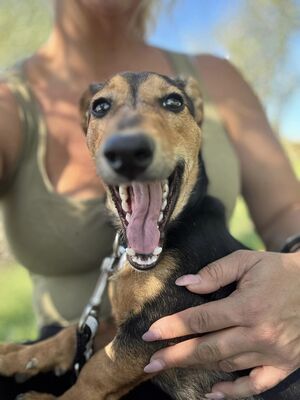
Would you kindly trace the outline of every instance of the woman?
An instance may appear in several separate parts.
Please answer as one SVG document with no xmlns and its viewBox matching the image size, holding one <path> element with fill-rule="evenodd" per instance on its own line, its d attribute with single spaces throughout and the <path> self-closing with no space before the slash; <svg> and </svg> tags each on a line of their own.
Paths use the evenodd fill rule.
<svg viewBox="0 0 300 400">
<path fill-rule="evenodd" d="M 240 75 L 228 62 L 209 55 L 200 55 L 191 61 L 187 57 L 166 52 L 146 44 L 144 40 L 145 21 L 152 3 L 140 0 L 73 0 L 60 0 L 55 2 L 55 18 L 53 30 L 47 43 L 32 56 L 14 70 L 0 86 L 0 168 L 7 236 L 18 259 L 32 273 L 35 304 L 44 338 L 57 329 L 77 320 L 97 277 L 99 260 L 109 253 L 114 232 L 106 220 L 103 200 L 104 190 L 96 174 L 85 145 L 79 122 L 78 104 L 81 94 L 90 82 L 104 80 L 116 72 L 127 70 L 150 70 L 168 75 L 181 73 L 192 74 L 203 81 L 206 109 L 205 141 L 204 156 L 211 184 L 209 191 L 224 202 L 229 219 L 238 192 L 240 177 L 243 191 L 257 229 L 269 249 L 279 250 L 288 238 L 299 232 L 300 213 L 299 204 L 299 185 L 281 148 L 274 136 L 257 99 Z M 197 291 L 210 291 L 231 280 L 241 279 L 240 292 L 242 298 L 252 298 L 248 282 L 255 284 L 260 281 L 255 298 L 258 304 L 266 303 L 265 288 L 274 272 L 272 268 L 276 264 L 276 298 L 284 303 L 280 315 L 276 315 L 277 310 L 270 309 L 273 325 L 281 323 L 290 304 L 300 307 L 300 297 L 290 298 L 281 284 L 284 275 L 291 295 L 300 281 L 300 267 L 299 254 L 243 253 L 219 261 L 214 268 L 203 270 L 200 275 L 205 278 L 210 271 L 218 271 L 211 278 L 188 288 Z M 268 351 L 261 351 L 263 357 L 254 356 L 259 352 L 245 340 L 238 348 L 238 354 L 232 350 L 220 351 L 213 361 L 230 360 L 234 356 L 246 353 L 247 359 L 236 363 L 236 369 L 272 364 L 275 369 L 286 361 L 273 342 L 257 329 L 259 318 L 249 325 L 249 336 L 257 330 L 256 343 L 267 343 Z M 207 398 L 239 397 L 271 388 L 286 376 L 290 370 L 271 380 L 260 372 L 252 374 L 241 391 L 241 383 L 219 384 Z M 220 341 L 226 343 L 240 337 L 239 332 L 235 336 L 232 328 L 203 338 L 203 343 L 213 340 L 217 349 Z M 185 342 L 182 353 L 199 362 L 195 354 L 204 354 L 193 343 Z M 161 353 L 148 368 L 168 367 L 171 363 L 166 354 Z M 226 262 L 232 262 L 235 267 L 233 276 L 217 279 Z M 160 321 L 158 336 L 181 335 L 180 329 L 173 324 L 174 332 L 161 327 L 164 321 Z M 289 326 L 290 337 L 295 338 L 295 327 L 300 321 L 299 316 L 294 316 Z M 206 332 L 232 327 L 221 321 L 219 325 L 207 324 Z M 296 358 L 285 363 L 293 370 L 300 366 L 300 356 Z M 262 277 L 248 275 L 259 263 Z M 237 297 L 231 296 L 233 307 L 237 315 L 240 302 Z M 179 365 L 187 364 L 185 357 L 179 356 L 174 362 Z M 144 339 L 151 340 L 156 336 L 151 329 Z M 266 314 L 258 306 L 255 311 L 262 319 Z M 232 310 L 231 315 L 237 326 L 241 323 Z M 279 356 L 274 360 L 268 356 L 273 350 Z M 277 337 L 284 342 L 286 334 Z M 223 308 L 228 300 L 223 300 L 220 304 Z M 178 284 L 192 284 L 185 280 Z M 104 319 L 107 306 L 102 313 Z M 199 309 L 199 320 L 203 314 Z M 204 329 L 202 324 L 196 330 Z M 232 334 L 228 340 L 227 331 Z"/>
</svg>

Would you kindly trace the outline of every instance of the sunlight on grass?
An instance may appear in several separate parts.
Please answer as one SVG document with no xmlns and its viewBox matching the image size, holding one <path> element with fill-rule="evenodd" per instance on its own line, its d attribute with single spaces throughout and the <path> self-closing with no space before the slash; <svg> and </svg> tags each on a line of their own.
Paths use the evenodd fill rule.
<svg viewBox="0 0 300 400">
<path fill-rule="evenodd" d="M 0 341 L 22 341 L 36 338 L 37 332 L 31 301 L 31 296 L 32 288 L 29 276 L 25 269 L 13 263 L 12 265 L 0 267 L 0 285 L 1 289 L 0 294 Z"/>
<path fill-rule="evenodd" d="M 264 248 L 264 246 L 260 238 L 255 232 L 254 226 L 249 216 L 247 207 L 243 199 L 239 198 L 236 205 L 233 216 L 230 222 L 230 231 L 233 236 L 241 242 L 248 247 L 252 249 L 260 250 Z"/>
</svg>

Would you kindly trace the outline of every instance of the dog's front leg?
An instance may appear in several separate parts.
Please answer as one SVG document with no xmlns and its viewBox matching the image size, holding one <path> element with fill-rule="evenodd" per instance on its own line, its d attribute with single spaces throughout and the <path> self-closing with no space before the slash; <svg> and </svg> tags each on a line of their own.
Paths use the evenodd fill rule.
<svg viewBox="0 0 300 400">
<path fill-rule="evenodd" d="M 74 325 L 63 330 L 56 335 L 46 340 L 30 345 L 9 344 L 0 346 L 0 375 L 8 377 L 11 376 L 20 377 L 24 380 L 31 378 L 41 372 L 46 372 L 52 370 L 62 374 L 71 367 L 76 353 L 76 328 Z"/>
<path fill-rule="evenodd" d="M 144 373 L 143 369 L 149 358 L 149 356 L 142 345 L 134 348 L 134 354 L 132 354 L 132 342 L 130 347 L 124 347 L 124 341 L 121 346 L 117 335 L 117 338 L 103 349 L 97 352 L 88 362 L 83 368 L 75 385 L 61 396 L 57 398 L 47 394 L 29 393 L 22 396 L 22 400 L 51 400 L 55 399 L 64 400 L 115 400 L 119 399 L 140 383 L 148 379 L 152 376 Z M 135 357 L 138 352 L 139 357 Z"/>
</svg>

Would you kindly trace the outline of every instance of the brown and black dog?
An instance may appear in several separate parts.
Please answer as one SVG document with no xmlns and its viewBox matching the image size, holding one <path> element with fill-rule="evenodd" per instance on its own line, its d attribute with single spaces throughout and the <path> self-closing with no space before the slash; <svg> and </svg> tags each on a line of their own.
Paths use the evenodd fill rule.
<svg viewBox="0 0 300 400">
<path fill-rule="evenodd" d="M 174 344 L 174 340 L 150 343 L 145 343 L 141 338 L 154 321 L 162 317 L 202 303 L 227 296 L 235 287 L 222 288 L 215 294 L 202 296 L 193 294 L 174 284 L 176 278 L 187 273 L 196 273 L 202 266 L 244 247 L 230 235 L 226 226 L 224 208 L 220 202 L 206 193 L 208 183 L 201 156 L 203 108 L 201 94 L 196 81 L 190 77 L 186 80 L 174 79 L 151 72 L 135 73 L 128 72 L 116 75 L 104 83 L 92 86 L 82 102 L 83 122 L 89 150 L 96 163 L 97 171 L 107 189 L 107 205 L 114 217 L 117 227 L 121 231 L 127 259 L 122 269 L 118 271 L 110 281 L 110 290 L 113 313 L 118 329 L 113 341 L 103 349 L 96 352 L 83 369 L 76 384 L 58 399 L 63 400 L 117 400 L 146 379 L 151 379 L 174 399 L 200 400 L 210 391 L 213 384 L 221 380 L 233 379 L 236 375 L 199 368 L 169 370 L 156 375 L 148 375 L 143 370 L 153 353 L 164 346 Z M 32 375 L 51 369 L 66 370 L 72 366 L 76 349 L 76 338 L 75 327 L 70 327 L 53 338 L 32 346 L 2 346 L 1 351 L 0 374 L 10 376 L 16 374 Z M 45 394 L 29 393 L 21 397 L 27 400 L 51 400 L 56 397 Z"/>
</svg>

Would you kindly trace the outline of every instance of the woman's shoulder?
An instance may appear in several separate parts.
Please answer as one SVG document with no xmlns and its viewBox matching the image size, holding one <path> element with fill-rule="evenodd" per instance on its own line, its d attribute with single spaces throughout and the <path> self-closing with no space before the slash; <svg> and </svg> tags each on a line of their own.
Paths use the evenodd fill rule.
<svg viewBox="0 0 300 400">
<path fill-rule="evenodd" d="M 243 75 L 239 69 L 227 58 L 220 57 L 212 54 L 199 54 L 194 56 L 195 64 L 209 89 L 218 100 L 228 95 L 236 97 L 245 94 L 253 93 L 252 89 L 246 81 Z"/>
<path fill-rule="evenodd" d="M 243 135 L 243 128 L 250 127 L 259 121 L 264 125 L 266 131 L 267 125 L 265 113 L 260 101 L 253 89 L 236 66 L 227 59 L 208 54 L 195 55 L 195 63 L 208 91 L 210 96 L 214 101 L 218 108 L 221 116 L 226 126 L 231 137 Z M 269 126 L 267 131 L 270 131 Z"/>
<path fill-rule="evenodd" d="M 226 101 L 229 99 L 237 101 L 231 101 L 230 108 L 243 102 L 247 107 L 255 105 L 259 103 L 257 98 L 251 87 L 247 82 L 239 69 L 227 58 L 220 57 L 214 54 L 206 53 L 196 54 L 192 55 L 180 52 L 170 52 L 177 64 L 184 65 L 188 71 L 195 71 L 209 98 L 210 98 L 218 105 L 226 103 L 227 107 L 229 103 Z M 192 68 L 188 67 L 192 64 Z"/>
</svg>

